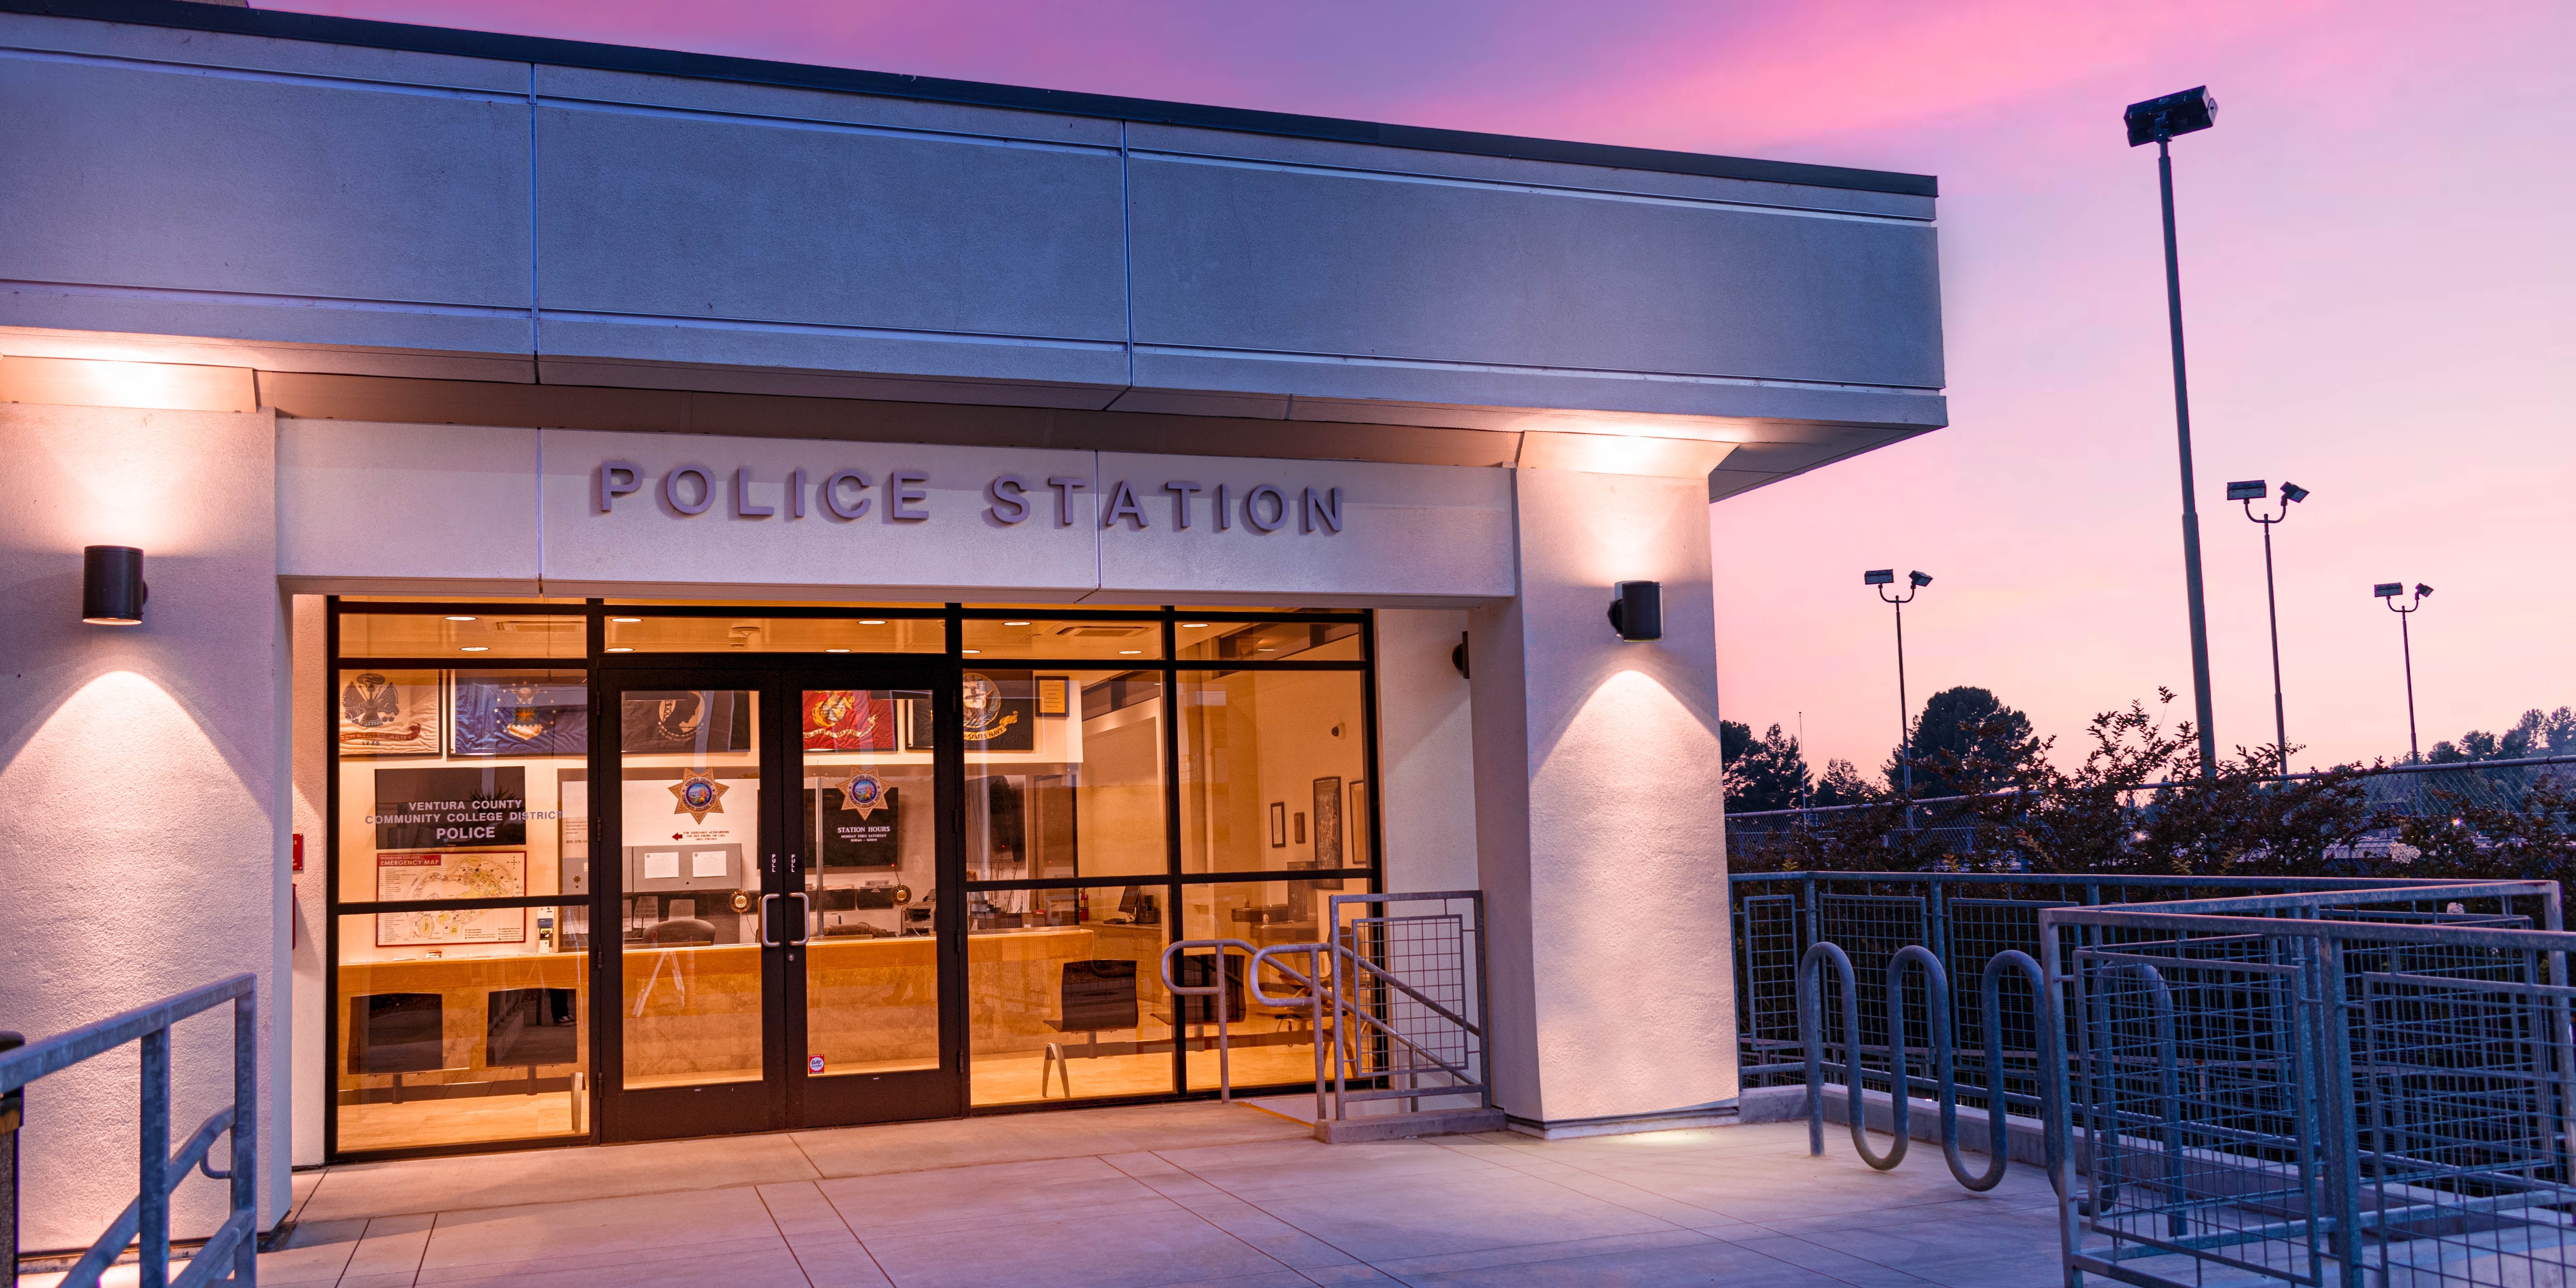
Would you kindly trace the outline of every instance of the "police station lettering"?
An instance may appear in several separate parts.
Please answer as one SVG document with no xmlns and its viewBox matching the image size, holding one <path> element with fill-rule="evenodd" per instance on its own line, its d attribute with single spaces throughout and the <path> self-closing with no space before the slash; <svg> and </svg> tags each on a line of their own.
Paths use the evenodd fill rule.
<svg viewBox="0 0 2576 1288">
<path fill-rule="evenodd" d="M 739 467 L 728 476 L 703 465 L 682 464 L 664 473 L 648 494 L 648 474 L 634 461 L 603 461 L 596 475 L 596 513 L 610 514 L 621 497 L 654 495 L 668 512 L 684 519 L 706 514 L 724 500 L 731 517 L 750 519 L 817 517 L 847 523 L 875 514 L 887 522 L 931 521 L 926 471 L 896 470 L 877 477 L 857 468 L 821 473 L 798 469 L 768 480 Z M 1187 531 L 1272 533 L 1291 528 L 1301 533 L 1339 534 L 1344 524 L 1342 488 L 1289 487 L 1264 483 L 1118 480 L 1099 485 L 1095 520 L 1102 529 L 1141 531 L 1161 526 Z M 1071 527 L 1085 518 L 1078 497 L 1096 489 L 1091 477 L 1002 475 L 985 484 L 982 514 L 1005 526 L 1036 522 Z"/>
</svg>

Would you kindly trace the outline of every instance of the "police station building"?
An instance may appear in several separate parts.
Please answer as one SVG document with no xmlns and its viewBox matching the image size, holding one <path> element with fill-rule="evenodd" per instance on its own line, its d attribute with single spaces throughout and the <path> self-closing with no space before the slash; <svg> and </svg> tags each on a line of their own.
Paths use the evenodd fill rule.
<svg viewBox="0 0 2576 1288">
<path fill-rule="evenodd" d="M 0 621 L 0 1026 L 39 1038 L 243 970 L 259 978 L 265 1191 L 281 1199 L 289 1166 L 1213 1096 L 1218 1056 L 1160 972 L 1176 941 L 1311 942 L 1337 894 L 1482 890 L 1495 1099 L 1517 1128 L 1546 1134 L 1705 1122 L 1738 1090 L 1713 657 L 1719 634 L 1764 629 L 1754 606 L 1712 603 L 1710 523 L 1711 502 L 1944 424 L 1933 180 L 1911 175 L 1380 125 L 151 0 L 4 0 L 0 13 L 0 555 L 8 602 Z M 134 1065 L 124 1059 L 49 1078 L 24 1134 L 27 1247 L 81 1245 L 130 1197 Z M 1236 1087 L 1311 1086 L 1316 1053 L 1299 1011 L 1237 1001 Z M 228 1026 L 179 1032 L 181 1120 L 229 1095 Z"/>
</svg>

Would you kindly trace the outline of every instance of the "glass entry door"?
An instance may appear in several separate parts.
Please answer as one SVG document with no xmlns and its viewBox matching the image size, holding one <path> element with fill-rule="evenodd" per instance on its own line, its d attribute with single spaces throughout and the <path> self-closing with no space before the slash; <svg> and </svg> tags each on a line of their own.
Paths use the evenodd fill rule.
<svg viewBox="0 0 2576 1288">
<path fill-rule="evenodd" d="M 833 660 L 610 670 L 601 686 L 593 872 L 593 953 L 603 1139 L 634 1140 L 942 1116 L 961 1109 L 954 972 L 942 959 L 940 875 L 953 860 L 937 731 L 947 705 L 937 671 L 913 660 Z"/>
</svg>

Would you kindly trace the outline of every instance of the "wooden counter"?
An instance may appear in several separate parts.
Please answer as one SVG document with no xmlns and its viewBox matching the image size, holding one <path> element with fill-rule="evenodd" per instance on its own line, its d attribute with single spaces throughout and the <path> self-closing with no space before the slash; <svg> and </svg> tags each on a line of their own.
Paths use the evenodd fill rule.
<svg viewBox="0 0 2576 1288">
<path fill-rule="evenodd" d="M 625 945 L 621 1016 L 628 1074 L 654 1082 L 755 1076 L 761 1053 L 761 959 L 758 945 L 661 946 Z M 927 936 L 889 939 L 819 937 L 806 947 L 809 1052 L 825 1058 L 827 1071 L 937 1066 L 937 943 Z M 976 1053 L 1033 1050 L 1062 1037 L 1050 1022 L 1060 1014 L 1063 967 L 1076 960 L 1136 961 L 1141 1024 L 1156 1037 L 1169 1036 L 1153 1014 L 1171 1011 L 1159 977 L 1160 927 L 1092 924 L 979 933 L 969 936 L 967 991 L 971 1045 Z M 407 1075 L 408 1082 L 477 1081 L 505 1075 L 486 1067 L 487 994 L 496 989 L 547 987 L 587 990 L 586 954 L 573 953 L 352 964 L 341 970 L 342 995 L 429 991 L 442 996 L 443 1073 Z M 348 1086 L 346 1000 L 337 1069 Z M 590 1061 L 583 1025 L 582 1063 Z"/>
</svg>

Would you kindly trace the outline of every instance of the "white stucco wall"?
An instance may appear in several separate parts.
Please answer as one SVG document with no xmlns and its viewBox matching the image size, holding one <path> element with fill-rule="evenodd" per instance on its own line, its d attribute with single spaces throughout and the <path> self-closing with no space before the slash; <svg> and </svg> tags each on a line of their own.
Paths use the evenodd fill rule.
<svg viewBox="0 0 2576 1288">
<path fill-rule="evenodd" d="M 288 1191 L 284 1126 L 286 1021 L 277 984 L 287 966 L 279 717 L 284 618 L 275 580 L 274 427 L 270 414 L 155 411 L 0 404 L 0 455 L 11 462 L 0 512 L 0 579 L 10 611 L 0 614 L 0 795 L 10 822 L 0 833 L 0 887 L 8 890 L 7 934 L 0 934 L 0 1025 L 37 1039 L 242 971 L 258 974 L 262 1063 L 262 1225 L 277 1219 Z M 137 1049 L 131 1045 L 39 1082 L 27 1093 L 21 1246 L 31 1250 L 84 1247 L 135 1194 Z M 227 1007 L 182 1024 L 173 1046 L 174 1144 L 231 1095 L 231 1020 Z M 83 545 L 140 546 L 152 594 L 143 625 L 118 629 L 79 622 Z M 180 1187 L 173 1234 L 202 1237 L 220 1220 L 225 1187 L 199 1178 Z"/>
<path fill-rule="evenodd" d="M 1525 469 L 1516 473 L 1520 597 L 1472 615 L 1474 729 L 1480 870 L 1497 928 L 1493 958 L 1498 1098 L 1513 1117 L 1538 1124 L 1674 1113 L 1732 1098 L 1737 1088 L 1706 497 L 1696 482 Z M 1650 579 L 1663 583 L 1664 635 L 1658 642 L 1622 642 L 1604 618 L 1613 582 Z"/>
<path fill-rule="evenodd" d="M 1385 786 L 1382 802 L 1386 888 L 1392 892 L 1473 889 L 1478 884 L 1472 727 L 1468 680 L 1457 672 L 1450 658 L 1468 624 L 1466 611 L 1389 609 L 1378 612 L 1376 626 L 1379 693 L 1379 774 Z"/>
<path fill-rule="evenodd" d="M 290 741 L 292 759 L 291 832 L 302 837 L 305 871 L 296 877 L 289 936 L 292 967 L 292 1163 L 299 1167 L 322 1164 L 328 1075 L 325 1050 L 328 998 L 324 948 L 327 942 L 326 731 L 329 719 L 323 694 L 326 648 L 325 601 L 321 596 L 292 597 L 292 665 Z"/>
</svg>

